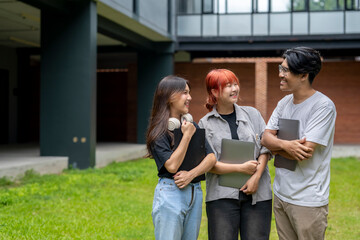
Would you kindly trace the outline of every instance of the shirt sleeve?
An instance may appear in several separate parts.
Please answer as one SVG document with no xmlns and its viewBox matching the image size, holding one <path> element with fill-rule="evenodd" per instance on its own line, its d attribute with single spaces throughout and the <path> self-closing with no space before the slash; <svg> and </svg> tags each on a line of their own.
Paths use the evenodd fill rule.
<svg viewBox="0 0 360 240">
<path fill-rule="evenodd" d="M 325 146 L 327 146 L 335 125 L 336 112 L 335 109 L 327 104 L 323 104 L 322 106 L 313 111 L 313 112 L 304 131 L 304 137 L 306 137 L 306 140 L 312 142 Z"/>
<path fill-rule="evenodd" d="M 280 109 L 279 104 L 278 104 L 276 108 L 274 110 L 266 126 L 266 129 L 273 130 L 278 130 L 279 128 L 279 123 L 278 125 L 280 116 L 279 107 Z"/>
<path fill-rule="evenodd" d="M 173 152 L 170 145 L 170 136 L 163 135 L 158 139 L 155 141 L 152 150 L 152 154 L 156 163 L 159 173 L 163 167 L 165 163 L 171 156 Z"/>
<path fill-rule="evenodd" d="M 292 101 L 292 95 L 287 95 L 279 101 L 270 118 L 267 124 L 266 129 L 273 130 L 278 130 L 279 128 L 279 118 L 283 117 L 282 116 L 283 110 L 285 107 L 289 102 L 290 101 Z"/>
<path fill-rule="evenodd" d="M 264 120 L 262 116 L 258 110 L 257 111 L 257 119 L 258 127 L 257 132 L 259 139 L 260 142 L 261 140 L 261 136 L 263 135 L 266 125 Z M 261 145 L 260 150 L 260 155 L 263 154 L 267 154 L 267 153 L 271 154 L 270 150 L 268 150 L 265 146 Z"/>
<path fill-rule="evenodd" d="M 205 149 L 206 155 L 213 153 L 214 153 L 214 152 L 207 140 L 205 136 Z"/>
</svg>

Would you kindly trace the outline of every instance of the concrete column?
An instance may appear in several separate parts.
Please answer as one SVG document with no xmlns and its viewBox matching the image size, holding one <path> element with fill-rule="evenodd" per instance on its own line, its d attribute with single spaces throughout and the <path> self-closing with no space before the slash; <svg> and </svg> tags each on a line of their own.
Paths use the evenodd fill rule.
<svg viewBox="0 0 360 240">
<path fill-rule="evenodd" d="M 267 116 L 267 66 L 267 62 L 263 59 L 259 59 L 255 61 L 255 106 L 260 112 L 264 119 L 266 120 Z"/>
<path fill-rule="evenodd" d="M 96 3 L 92 1 L 73 1 L 73 6 L 68 6 L 68 12 L 63 13 L 41 10 L 41 45 L 42 49 L 41 62 L 41 88 L 40 111 L 40 155 L 45 156 L 69 156 L 69 163 L 74 167 L 83 169 L 95 165 L 96 129 L 96 51 L 97 18 Z"/>
<path fill-rule="evenodd" d="M 164 77 L 168 75 L 173 74 L 174 70 L 174 61 L 173 52 L 170 51 L 166 52 L 159 53 L 153 52 L 143 52 L 139 53 L 138 58 L 138 97 L 137 126 L 137 143 L 145 143 L 145 137 L 152 105 L 154 92 L 159 81 Z"/>
</svg>

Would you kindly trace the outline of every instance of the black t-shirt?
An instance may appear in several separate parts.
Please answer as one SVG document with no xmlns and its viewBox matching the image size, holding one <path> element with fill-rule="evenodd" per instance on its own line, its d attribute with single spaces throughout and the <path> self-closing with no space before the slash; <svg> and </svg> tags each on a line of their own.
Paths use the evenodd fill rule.
<svg viewBox="0 0 360 240">
<path fill-rule="evenodd" d="M 220 114 L 221 117 L 228 122 L 229 126 L 231 131 L 232 139 L 239 140 L 237 132 L 237 128 L 238 128 L 236 121 L 236 111 L 234 110 L 231 114 L 225 115 Z"/>
<path fill-rule="evenodd" d="M 161 177 L 171 178 L 172 180 L 174 174 L 168 172 L 164 165 L 166 161 L 170 158 L 175 149 L 174 150 L 171 146 L 171 139 L 170 135 L 166 133 L 166 134 L 162 136 L 157 140 L 154 143 L 151 147 L 151 152 L 154 159 L 156 163 L 158 171 L 158 176 Z M 214 152 L 205 138 L 205 147 L 206 155 Z M 200 127 L 194 122 L 195 127 L 198 128 Z"/>
</svg>

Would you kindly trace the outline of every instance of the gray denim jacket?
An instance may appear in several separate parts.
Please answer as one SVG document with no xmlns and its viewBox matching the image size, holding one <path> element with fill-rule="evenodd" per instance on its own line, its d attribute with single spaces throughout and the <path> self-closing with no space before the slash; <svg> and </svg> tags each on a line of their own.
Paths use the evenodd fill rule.
<svg viewBox="0 0 360 240">
<path fill-rule="evenodd" d="M 254 160 L 258 158 L 260 154 L 269 153 L 271 152 L 269 150 L 260 144 L 260 138 L 266 126 L 264 121 L 259 111 L 252 107 L 245 106 L 241 106 L 234 104 L 236 115 L 236 120 L 238 127 L 237 131 L 239 140 L 255 142 Z M 214 107 L 213 111 L 212 111 L 207 114 L 199 121 L 198 125 L 206 130 L 206 137 L 216 156 L 218 161 L 221 154 L 221 142 L 223 138 L 231 139 L 231 135 L 230 128 L 226 120 L 222 118 Z M 239 189 L 235 188 L 219 186 L 217 174 L 207 173 L 206 176 L 206 202 L 224 198 L 239 199 Z M 267 165 L 260 180 L 257 192 L 252 195 L 252 205 L 256 204 L 256 202 L 268 200 L 272 199 L 271 180 L 268 167 Z"/>
</svg>

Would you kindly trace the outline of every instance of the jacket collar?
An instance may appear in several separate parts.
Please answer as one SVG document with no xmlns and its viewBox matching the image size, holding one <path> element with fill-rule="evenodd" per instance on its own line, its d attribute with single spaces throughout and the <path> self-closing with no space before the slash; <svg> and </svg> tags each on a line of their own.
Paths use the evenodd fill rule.
<svg viewBox="0 0 360 240">
<path fill-rule="evenodd" d="M 236 120 L 237 122 L 241 121 L 243 122 L 247 122 L 247 119 L 245 117 L 245 113 L 246 113 L 244 109 L 240 106 L 236 104 L 234 104 L 234 108 L 236 113 Z M 213 116 L 219 118 L 223 119 L 222 118 L 218 112 L 217 113 L 216 104 L 213 108 L 213 110 L 209 113 L 209 117 Z"/>
</svg>

